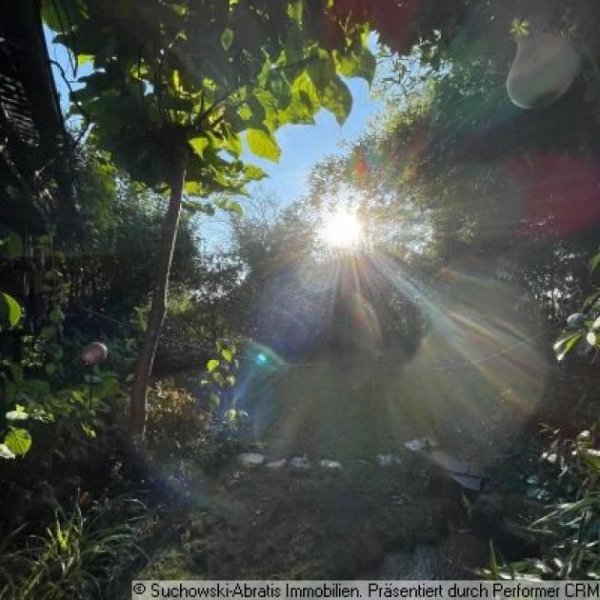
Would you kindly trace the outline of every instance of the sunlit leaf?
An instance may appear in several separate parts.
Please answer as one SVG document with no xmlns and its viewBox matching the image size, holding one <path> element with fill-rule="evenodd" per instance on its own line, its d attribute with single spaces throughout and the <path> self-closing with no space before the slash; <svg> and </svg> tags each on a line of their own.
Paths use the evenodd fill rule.
<svg viewBox="0 0 600 600">
<path fill-rule="evenodd" d="M 557 354 L 557 360 L 562 361 L 567 354 L 572 350 L 575 345 L 582 337 L 581 333 L 577 333 L 561 339 L 554 345 L 554 349 Z"/>
<path fill-rule="evenodd" d="M 600 253 L 596 255 L 590 260 L 589 267 L 590 271 L 592 272 L 596 270 L 600 264 Z"/>
<path fill-rule="evenodd" d="M 220 363 L 220 361 L 215 359 L 210 359 L 207 363 L 206 367 L 209 373 L 210 372 L 214 372 L 218 367 Z"/>
<path fill-rule="evenodd" d="M 191 146 L 195 153 L 203 158 L 205 149 L 210 145 L 210 141 L 207 137 L 203 136 L 201 137 L 197 137 L 189 140 L 190 147 Z"/>
<path fill-rule="evenodd" d="M 5 414 L 6 421 L 23 421 L 29 419 L 29 414 L 25 410 L 23 406 L 17 405 L 13 411 L 10 411 Z"/>
<path fill-rule="evenodd" d="M 271 133 L 261 129 L 250 128 L 247 132 L 247 139 L 250 150 L 257 156 L 276 162 L 280 159 L 280 149 L 275 139 Z"/>
<path fill-rule="evenodd" d="M 0 292 L 0 324 L 3 322 L 8 324 L 13 327 L 17 325 L 21 319 L 22 313 L 21 307 L 13 297 L 3 292 Z"/>
<path fill-rule="evenodd" d="M 19 428 L 11 428 L 7 434 L 6 434 L 4 442 L 10 451 L 14 453 L 17 456 L 23 456 L 28 452 L 32 444 L 32 439 L 30 434 L 27 430 Z"/>
<path fill-rule="evenodd" d="M 76 58 L 77 58 L 77 66 L 80 67 L 93 61 L 94 60 L 94 56 L 90 54 L 78 54 Z"/>
<path fill-rule="evenodd" d="M 266 172 L 261 168 L 254 165 L 247 165 L 244 169 L 244 173 L 249 179 L 257 181 L 263 179 L 267 176 Z"/>
</svg>

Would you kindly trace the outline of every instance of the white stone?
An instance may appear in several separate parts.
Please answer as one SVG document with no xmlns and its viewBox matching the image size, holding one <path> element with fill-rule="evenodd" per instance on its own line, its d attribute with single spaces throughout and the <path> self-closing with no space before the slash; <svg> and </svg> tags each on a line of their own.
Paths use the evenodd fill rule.
<svg viewBox="0 0 600 600">
<path fill-rule="evenodd" d="M 307 458 L 305 456 L 301 457 L 296 457 L 292 458 L 289 462 L 290 466 L 297 469 L 306 469 L 310 468 L 310 463 Z"/>
<path fill-rule="evenodd" d="M 393 454 L 379 454 L 376 456 L 376 460 L 379 466 L 385 467 L 400 463 L 399 457 Z"/>
<path fill-rule="evenodd" d="M 0 458 L 5 459 L 13 459 L 15 458 L 15 454 L 10 450 L 6 444 L 0 444 Z"/>
<path fill-rule="evenodd" d="M 238 455 L 238 460 L 245 466 L 258 466 L 264 463 L 265 459 L 265 455 L 258 453 L 242 453 Z"/>
<path fill-rule="evenodd" d="M 422 439 L 414 439 L 405 443 L 404 446 L 408 449 L 414 452 L 417 452 L 427 448 L 427 442 Z"/>
<path fill-rule="evenodd" d="M 341 463 L 338 461 L 328 459 L 324 459 L 319 462 L 321 468 L 332 470 L 340 470 L 342 467 Z"/>
</svg>

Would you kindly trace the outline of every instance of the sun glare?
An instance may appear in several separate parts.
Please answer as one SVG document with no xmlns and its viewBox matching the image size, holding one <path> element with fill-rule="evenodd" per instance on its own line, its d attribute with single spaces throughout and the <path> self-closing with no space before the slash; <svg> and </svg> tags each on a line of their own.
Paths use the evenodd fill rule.
<svg viewBox="0 0 600 600">
<path fill-rule="evenodd" d="M 325 218 L 321 231 L 320 236 L 323 241 L 328 247 L 338 249 L 353 249 L 358 247 L 363 237 L 363 232 L 361 224 L 355 213 L 345 209 L 340 209 Z"/>
</svg>

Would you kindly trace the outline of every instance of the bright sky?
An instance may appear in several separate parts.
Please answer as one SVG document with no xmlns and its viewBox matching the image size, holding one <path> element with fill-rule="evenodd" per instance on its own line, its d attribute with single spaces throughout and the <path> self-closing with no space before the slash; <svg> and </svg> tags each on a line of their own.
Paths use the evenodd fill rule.
<svg viewBox="0 0 600 600">
<path fill-rule="evenodd" d="M 261 167 L 269 174 L 268 178 L 249 187 L 249 192 L 254 195 L 272 195 L 285 205 L 299 198 L 307 189 L 308 178 L 311 168 L 326 156 L 342 152 L 344 142 L 350 142 L 358 138 L 381 107 L 379 102 L 371 98 L 368 84 L 362 79 L 347 80 L 353 96 L 353 104 L 351 112 L 343 126 L 339 126 L 333 115 L 324 109 L 315 117 L 315 125 L 285 125 L 275 134 L 282 151 L 279 163 L 268 162 L 248 153 L 245 157 L 248 161 Z M 221 214 L 214 217 L 201 219 L 203 229 L 210 239 L 208 246 L 226 244 L 229 238 L 229 228 L 226 217 Z"/>
<path fill-rule="evenodd" d="M 268 173 L 269 178 L 248 188 L 251 193 L 273 195 L 285 205 L 300 197 L 307 189 L 307 182 L 310 169 L 324 157 L 341 151 L 343 142 L 350 142 L 357 138 L 381 107 L 380 103 L 370 97 L 368 85 L 363 79 L 352 79 L 347 81 L 353 95 L 353 108 L 347 120 L 341 128 L 331 113 L 322 110 L 315 118 L 315 125 L 285 125 L 277 132 L 276 136 L 282 151 L 279 163 L 266 161 L 249 154 L 245 156 L 246 160 L 263 168 Z M 229 231 L 226 215 L 218 215 L 214 217 L 201 219 L 201 226 L 209 247 L 226 244 L 229 237 Z M 72 73 L 66 50 L 63 46 L 51 43 L 51 32 L 45 30 L 49 44 L 50 57 L 62 65 L 67 75 Z M 68 90 L 58 70 L 53 68 L 63 108 L 68 109 Z M 80 76 L 85 73 L 80 69 Z"/>
</svg>

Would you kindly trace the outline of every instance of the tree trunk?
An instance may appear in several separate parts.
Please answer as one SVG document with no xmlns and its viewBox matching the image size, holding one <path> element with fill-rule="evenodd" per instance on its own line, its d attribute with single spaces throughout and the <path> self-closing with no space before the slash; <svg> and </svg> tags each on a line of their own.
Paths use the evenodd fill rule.
<svg viewBox="0 0 600 600">
<path fill-rule="evenodd" d="M 175 161 L 170 186 L 170 197 L 168 209 L 161 236 L 158 261 L 158 272 L 152 299 L 152 303 L 143 344 L 137 365 L 131 395 L 129 430 L 130 438 L 142 437 L 145 433 L 146 417 L 146 399 L 148 385 L 153 366 L 157 346 L 165 316 L 168 291 L 168 284 L 174 249 L 177 236 L 185 174 L 185 159 L 182 157 Z"/>
</svg>

